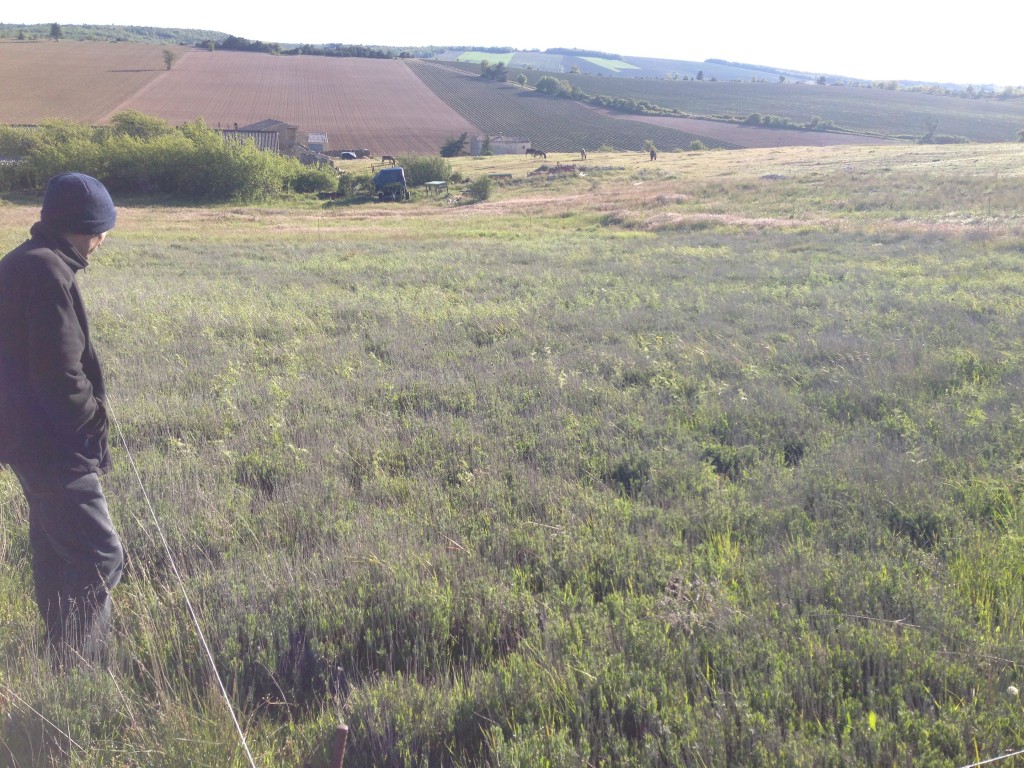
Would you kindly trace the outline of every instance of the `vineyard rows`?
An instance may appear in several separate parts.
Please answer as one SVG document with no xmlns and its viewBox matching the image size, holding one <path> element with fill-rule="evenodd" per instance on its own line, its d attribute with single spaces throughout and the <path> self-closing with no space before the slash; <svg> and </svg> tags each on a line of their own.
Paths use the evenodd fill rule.
<svg viewBox="0 0 1024 768">
<path fill-rule="evenodd" d="M 446 66 L 420 61 L 410 61 L 409 65 L 436 95 L 469 122 L 477 126 L 488 135 L 522 136 L 542 151 L 577 152 L 582 148 L 593 149 L 604 146 L 619 150 L 642 151 L 646 140 L 653 141 L 658 148 L 665 151 L 687 148 L 697 139 L 710 148 L 737 148 L 735 144 L 688 132 L 631 120 L 617 119 L 568 99 L 549 96 L 509 83 L 490 83 L 475 75 L 461 72 Z"/>
<path fill-rule="evenodd" d="M 783 117 L 801 124 L 809 122 L 815 117 L 831 121 L 844 130 L 891 136 L 924 134 L 930 121 L 937 122 L 937 133 L 964 136 L 973 141 L 1016 141 L 1016 132 L 1024 126 L 1024 99 L 968 99 L 918 92 L 847 86 L 822 86 L 804 83 L 693 80 L 637 79 L 560 74 L 560 78 L 588 93 L 618 98 L 644 100 L 691 115 L 746 117 L 753 113 Z M 532 80 L 538 73 L 524 71 Z"/>
</svg>

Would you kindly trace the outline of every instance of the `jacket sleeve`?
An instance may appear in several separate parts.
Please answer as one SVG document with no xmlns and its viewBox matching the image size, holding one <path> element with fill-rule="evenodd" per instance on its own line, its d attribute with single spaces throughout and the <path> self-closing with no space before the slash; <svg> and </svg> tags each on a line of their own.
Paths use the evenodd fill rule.
<svg viewBox="0 0 1024 768">
<path fill-rule="evenodd" d="M 27 303 L 29 347 L 29 371 L 34 395 L 56 434 L 67 436 L 85 433 L 105 427 L 105 414 L 83 369 L 83 359 L 87 345 L 86 333 L 76 313 L 70 283 L 51 273 L 35 283 L 32 300 Z"/>
</svg>

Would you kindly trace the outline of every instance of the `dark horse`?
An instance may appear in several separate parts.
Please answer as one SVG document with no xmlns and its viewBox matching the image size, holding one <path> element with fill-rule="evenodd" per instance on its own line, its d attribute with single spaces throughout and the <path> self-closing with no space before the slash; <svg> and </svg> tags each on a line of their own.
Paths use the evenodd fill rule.
<svg viewBox="0 0 1024 768">
<path fill-rule="evenodd" d="M 541 157 L 546 159 L 546 152 L 532 148 L 527 148 L 524 153 L 528 156 Z"/>
</svg>

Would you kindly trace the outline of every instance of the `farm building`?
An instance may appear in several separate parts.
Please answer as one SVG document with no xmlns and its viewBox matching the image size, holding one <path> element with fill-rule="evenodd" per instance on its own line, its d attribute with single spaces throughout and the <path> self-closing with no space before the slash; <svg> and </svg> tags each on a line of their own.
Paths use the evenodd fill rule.
<svg viewBox="0 0 1024 768">
<path fill-rule="evenodd" d="M 271 132 L 278 134 L 278 153 L 289 155 L 295 155 L 299 150 L 299 141 L 298 137 L 299 127 L 274 119 L 266 119 L 244 127 L 240 130 L 246 131 Z"/>
<path fill-rule="evenodd" d="M 524 154 L 527 149 L 531 147 L 531 141 L 523 137 L 501 136 L 473 136 L 470 141 L 470 151 L 473 156 L 479 156 L 483 152 L 485 143 L 489 141 L 489 150 L 493 155 L 506 154 Z"/>
<path fill-rule="evenodd" d="M 310 151 L 321 153 L 326 153 L 328 149 L 328 134 L 324 132 L 311 132 L 307 134 L 307 140 L 306 145 Z"/>
<path fill-rule="evenodd" d="M 225 140 L 233 140 L 241 143 L 248 140 L 253 141 L 258 148 L 265 151 L 280 152 L 280 135 L 275 131 L 261 131 L 238 129 L 221 130 Z"/>
<path fill-rule="evenodd" d="M 266 119 L 259 122 L 239 128 L 236 123 L 234 130 L 223 130 L 225 138 L 240 141 L 252 139 L 259 149 L 301 158 L 312 154 L 316 156 L 318 161 L 322 161 L 327 150 L 328 136 L 326 132 L 308 132 L 301 134 L 305 142 L 299 141 L 300 131 L 298 126 L 273 119 Z"/>
</svg>

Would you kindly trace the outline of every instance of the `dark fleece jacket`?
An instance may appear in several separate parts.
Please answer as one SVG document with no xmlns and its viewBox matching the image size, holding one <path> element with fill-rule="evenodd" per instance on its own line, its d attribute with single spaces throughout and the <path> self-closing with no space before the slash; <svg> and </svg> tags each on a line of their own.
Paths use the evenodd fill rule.
<svg viewBox="0 0 1024 768">
<path fill-rule="evenodd" d="M 86 313 L 74 275 L 87 265 L 86 259 L 52 229 L 40 222 L 31 228 L 31 238 L 0 260 L 0 461 L 12 464 L 27 464 L 77 472 L 103 472 L 110 468 L 102 369 L 90 339 Z"/>
</svg>

